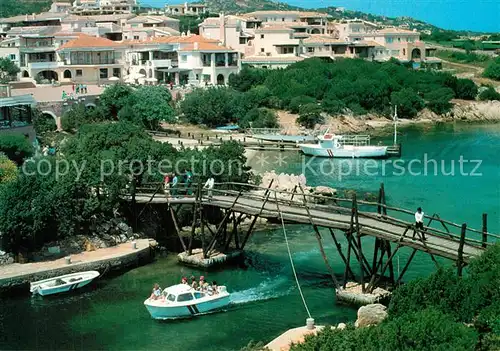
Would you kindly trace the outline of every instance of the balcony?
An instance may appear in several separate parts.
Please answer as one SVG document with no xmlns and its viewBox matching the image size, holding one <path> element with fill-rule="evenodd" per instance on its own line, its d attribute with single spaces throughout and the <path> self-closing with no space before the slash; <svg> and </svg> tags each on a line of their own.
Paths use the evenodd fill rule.
<svg viewBox="0 0 500 351">
<path fill-rule="evenodd" d="M 29 70 L 38 69 L 54 69 L 62 65 L 63 64 L 62 62 L 54 61 L 47 61 L 45 62 L 29 62 L 28 64 L 28 68 Z"/>
</svg>

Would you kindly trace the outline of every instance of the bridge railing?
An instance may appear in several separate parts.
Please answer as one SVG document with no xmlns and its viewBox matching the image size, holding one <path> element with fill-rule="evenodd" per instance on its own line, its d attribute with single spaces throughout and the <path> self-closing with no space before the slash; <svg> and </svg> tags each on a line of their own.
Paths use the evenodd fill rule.
<svg viewBox="0 0 500 351">
<path fill-rule="evenodd" d="M 254 207 L 260 209 L 263 202 L 278 202 L 279 204 L 289 206 L 287 210 L 292 212 L 298 207 L 297 214 L 304 214 L 299 210 L 305 206 L 312 210 L 318 210 L 326 212 L 350 215 L 355 207 L 359 207 L 357 211 L 360 218 L 366 218 L 378 221 L 383 221 L 402 228 L 414 228 L 414 212 L 409 210 L 388 205 L 378 202 L 358 200 L 305 192 L 298 185 L 292 191 L 286 190 L 280 190 L 270 187 L 264 187 L 246 183 L 228 182 L 224 183 L 216 183 L 211 192 L 213 196 L 229 196 L 233 198 L 225 201 L 231 202 L 239 196 L 237 203 L 244 199 L 258 201 L 257 205 L 246 202 L 245 207 Z M 424 227 L 425 235 L 438 237 L 460 243 L 461 239 L 469 245 L 484 248 L 499 240 L 500 236 L 486 231 L 485 216 L 483 216 L 483 230 L 478 230 L 443 219 L 435 214 L 431 216 L 427 215 L 423 217 L 429 221 Z M 195 197 L 199 187 L 199 194 L 202 200 L 209 196 L 209 190 L 203 188 L 203 184 L 192 183 L 188 184 L 178 183 L 174 193 L 171 188 L 168 196 L 188 196 Z M 164 193 L 161 182 L 156 183 L 148 183 L 136 188 L 136 193 Z M 380 230 L 379 226 L 371 229 Z M 364 227 L 370 227 L 365 222 Z M 398 232 L 393 235 L 400 235 Z M 316 215 L 313 211 L 311 215 Z"/>
</svg>

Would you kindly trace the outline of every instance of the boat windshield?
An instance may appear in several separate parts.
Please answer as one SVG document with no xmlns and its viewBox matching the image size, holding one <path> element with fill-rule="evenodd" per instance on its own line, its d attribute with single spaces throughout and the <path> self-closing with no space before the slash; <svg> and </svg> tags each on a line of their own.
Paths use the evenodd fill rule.
<svg viewBox="0 0 500 351">
<path fill-rule="evenodd" d="M 199 299 L 205 297 L 205 294 L 201 292 L 194 292 L 194 295 L 195 299 Z"/>
<path fill-rule="evenodd" d="M 165 298 L 169 301 L 174 302 L 176 297 L 176 296 L 172 294 L 167 294 L 169 295 Z"/>
<path fill-rule="evenodd" d="M 182 302 L 189 301 L 193 299 L 193 295 L 190 293 L 183 293 L 185 294 L 180 294 L 177 298 L 177 302 Z"/>
</svg>

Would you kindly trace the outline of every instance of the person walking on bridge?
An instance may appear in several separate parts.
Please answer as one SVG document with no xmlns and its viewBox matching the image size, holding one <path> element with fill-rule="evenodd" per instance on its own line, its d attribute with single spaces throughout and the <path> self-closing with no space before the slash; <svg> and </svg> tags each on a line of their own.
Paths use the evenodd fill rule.
<svg viewBox="0 0 500 351">
<path fill-rule="evenodd" d="M 208 189 L 207 194 L 210 202 L 211 200 L 212 202 L 212 191 L 215 182 L 213 177 L 210 177 L 206 182 L 203 187 L 204 189 Z"/>
<path fill-rule="evenodd" d="M 422 239 L 425 240 L 424 228 L 423 225 L 424 213 L 421 208 L 420 206 L 415 213 L 415 230 L 413 236 L 414 239 L 416 234 L 419 229 L 422 235 Z"/>
</svg>

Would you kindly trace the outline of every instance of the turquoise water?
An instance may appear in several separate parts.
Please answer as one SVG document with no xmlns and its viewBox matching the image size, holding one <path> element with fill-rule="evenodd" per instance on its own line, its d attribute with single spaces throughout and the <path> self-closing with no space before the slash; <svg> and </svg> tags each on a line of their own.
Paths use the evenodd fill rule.
<svg viewBox="0 0 500 351">
<path fill-rule="evenodd" d="M 303 325 L 307 316 L 294 283 L 282 232 L 276 229 L 257 233 L 250 239 L 244 264 L 213 272 L 201 271 L 177 265 L 174 255 L 158 259 L 155 263 L 135 269 L 117 277 L 109 277 L 76 294 L 50 298 L 22 296 L 0 300 L 0 349 L 129 350 L 163 349 L 174 350 L 238 350 L 252 340 L 268 341 L 289 328 Z M 490 231 L 500 233 L 500 125 L 462 126 L 414 128 L 402 131 L 403 157 L 404 162 L 423 159 L 425 153 L 436 161 L 458 162 L 460 155 L 469 160 L 483 160 L 478 171 L 482 176 L 406 175 L 398 176 L 393 174 L 394 166 L 387 165 L 385 174 L 373 175 L 339 172 L 337 167 L 348 167 L 335 160 L 333 165 L 334 171 L 324 175 L 315 172 L 322 166 L 322 160 L 314 160 L 305 172 L 310 185 L 321 184 L 339 188 L 356 188 L 364 192 L 376 191 L 382 181 L 385 185 L 388 204 L 411 208 L 420 206 L 428 213 L 439 213 L 442 217 L 477 228 L 481 228 L 481 213 L 488 212 Z M 154 283 L 159 282 L 162 287 L 177 283 L 182 275 L 204 276 L 227 286 L 232 295 L 233 305 L 224 312 L 202 316 L 189 320 L 162 322 L 152 320 L 142 304 Z M 332 286 L 320 254 L 311 228 L 306 226 L 288 225 L 287 230 L 295 264 L 308 306 L 318 324 L 331 324 L 355 320 L 356 310 L 336 304 Z M 409 279 L 428 274 L 434 270 L 434 264 L 424 253 L 418 253 L 405 278 Z M 298 154 L 287 154 L 287 165 L 268 165 L 267 169 L 297 173 L 301 172 L 304 162 Z M 327 231 L 322 231 L 326 251 L 335 272 L 342 276 L 343 267 Z M 401 249 L 396 257 L 395 271 L 401 269 L 409 252 Z M 366 240 L 363 249 L 368 253 L 374 242 Z M 464 173 L 471 173 L 473 166 L 464 166 Z M 413 171 L 423 171 L 423 167 L 416 164 Z M 370 161 L 360 161 L 361 170 Z"/>
</svg>

